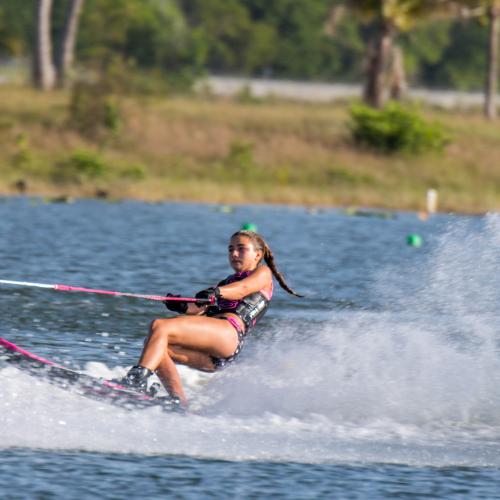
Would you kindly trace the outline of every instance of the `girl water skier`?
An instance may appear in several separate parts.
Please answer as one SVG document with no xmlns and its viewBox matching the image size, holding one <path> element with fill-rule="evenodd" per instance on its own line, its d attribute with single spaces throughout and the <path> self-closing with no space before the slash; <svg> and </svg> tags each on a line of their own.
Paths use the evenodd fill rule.
<svg viewBox="0 0 500 500">
<path fill-rule="evenodd" d="M 266 312 L 273 293 L 273 275 L 284 290 L 293 295 L 301 297 L 287 285 L 283 277 L 276 268 L 272 251 L 262 237 L 255 232 L 242 230 L 232 235 L 229 244 L 229 262 L 235 273 L 222 280 L 216 287 L 203 290 L 196 294 L 196 299 L 201 299 L 200 303 L 191 303 L 175 301 L 166 301 L 165 305 L 170 310 L 180 313 L 178 317 L 157 319 L 152 322 L 138 365 L 132 367 L 121 382 L 123 385 L 142 391 L 147 391 L 148 378 L 155 372 L 171 396 L 179 398 L 181 405 L 186 406 L 187 401 L 175 363 L 183 364 L 199 370 L 212 372 L 223 367 L 234 360 L 241 350 L 245 338 L 249 331 Z M 207 298 L 212 302 L 209 306 L 203 303 Z"/>
</svg>

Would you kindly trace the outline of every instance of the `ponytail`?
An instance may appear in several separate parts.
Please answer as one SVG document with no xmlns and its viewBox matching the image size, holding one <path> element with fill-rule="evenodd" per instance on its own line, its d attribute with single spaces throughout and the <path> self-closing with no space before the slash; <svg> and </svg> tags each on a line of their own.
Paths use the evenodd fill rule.
<svg viewBox="0 0 500 500">
<path fill-rule="evenodd" d="M 288 286 L 282 274 L 277 269 L 273 253 L 268 245 L 262 236 L 255 232 L 246 230 L 241 230 L 233 234 L 231 238 L 239 236 L 244 236 L 250 239 L 258 249 L 262 251 L 263 255 L 263 259 L 268 266 L 281 287 L 290 294 L 299 297 L 304 297 Z"/>
</svg>

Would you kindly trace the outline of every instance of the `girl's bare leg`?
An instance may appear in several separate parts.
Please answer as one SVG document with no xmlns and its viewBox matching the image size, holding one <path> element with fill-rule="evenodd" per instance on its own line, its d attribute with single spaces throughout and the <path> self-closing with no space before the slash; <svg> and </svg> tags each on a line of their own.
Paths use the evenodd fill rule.
<svg viewBox="0 0 500 500">
<path fill-rule="evenodd" d="M 160 380 L 167 390 L 169 394 L 179 397 L 183 406 L 187 406 L 187 400 L 185 394 L 178 371 L 173 360 L 167 353 L 164 356 L 162 361 L 158 367 L 156 372 Z"/>
<path fill-rule="evenodd" d="M 193 350 L 171 346 L 163 357 L 162 361 L 156 370 L 157 375 L 170 394 L 177 395 L 185 407 L 187 402 L 180 378 L 177 370 L 176 363 L 182 364 L 204 371 L 213 372 L 215 368 L 213 362 L 208 354 Z"/>
<path fill-rule="evenodd" d="M 230 356 L 235 351 L 238 344 L 238 335 L 230 323 L 224 320 L 204 317 L 180 316 L 175 318 L 163 319 L 157 319 L 151 324 L 150 333 L 142 353 L 139 364 L 153 371 L 157 371 L 160 379 L 170 393 L 177 395 L 185 404 L 186 400 L 178 372 L 172 357 L 176 360 L 199 369 L 208 370 L 213 369 L 213 365 L 210 360 L 210 356 L 223 357 Z"/>
<path fill-rule="evenodd" d="M 233 326 L 225 320 L 213 318 L 188 316 L 181 316 L 174 318 L 153 320 L 150 329 L 150 333 L 146 341 L 140 360 L 140 365 L 148 368 L 153 371 L 157 369 L 168 349 L 169 345 L 201 352 L 218 357 L 228 357 L 234 352 L 238 344 L 238 336 Z"/>
</svg>

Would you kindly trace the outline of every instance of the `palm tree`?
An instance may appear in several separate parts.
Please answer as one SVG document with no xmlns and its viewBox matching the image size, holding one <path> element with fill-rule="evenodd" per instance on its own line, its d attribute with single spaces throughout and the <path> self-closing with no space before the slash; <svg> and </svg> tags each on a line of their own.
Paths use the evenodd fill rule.
<svg viewBox="0 0 500 500">
<path fill-rule="evenodd" d="M 51 18 L 52 0 L 37 0 L 36 9 L 36 23 L 35 42 L 33 62 L 33 81 L 35 86 L 43 90 L 49 90 L 53 88 L 55 81 L 55 70 L 52 58 L 51 23 Z"/>
<path fill-rule="evenodd" d="M 367 77 L 364 92 L 364 98 L 367 104 L 377 108 L 383 105 L 385 98 L 385 74 L 389 65 L 390 58 L 393 53 L 393 39 L 398 31 L 410 29 L 421 17 L 436 12 L 448 3 L 447 0 L 351 0 L 346 2 L 349 7 L 363 16 L 374 20 L 376 28 L 374 37 L 368 50 L 367 67 Z"/>
</svg>

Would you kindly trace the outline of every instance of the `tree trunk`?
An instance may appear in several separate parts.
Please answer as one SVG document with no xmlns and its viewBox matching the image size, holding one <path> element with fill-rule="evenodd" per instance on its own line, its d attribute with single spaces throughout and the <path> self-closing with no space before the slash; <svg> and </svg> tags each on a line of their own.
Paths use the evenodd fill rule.
<svg viewBox="0 0 500 500">
<path fill-rule="evenodd" d="M 51 18 L 52 0 L 37 0 L 36 17 L 36 24 L 35 43 L 33 61 L 33 82 L 36 87 L 45 90 L 49 90 L 53 88 L 55 81 L 55 70 L 52 59 L 51 27 L 50 16 Z"/>
<path fill-rule="evenodd" d="M 364 99 L 367 104 L 378 109 L 383 106 L 385 99 L 385 76 L 387 72 L 388 63 L 391 51 L 394 28 L 391 22 L 387 20 L 382 20 L 380 26 L 375 42 L 369 51 L 367 69 L 367 80 L 364 91 Z"/>
<path fill-rule="evenodd" d="M 408 86 L 404 64 L 403 50 L 398 46 L 394 45 L 392 51 L 390 74 L 389 92 L 392 99 L 401 100 L 406 96 Z"/>
<path fill-rule="evenodd" d="M 66 17 L 62 41 L 59 53 L 57 59 L 57 75 L 58 85 L 62 87 L 66 84 L 68 75 L 71 71 L 73 65 L 75 48 L 78 29 L 79 19 L 83 6 L 84 0 L 71 0 Z"/>
<path fill-rule="evenodd" d="M 498 80 L 498 48 L 500 28 L 500 8 L 494 5 L 493 5 L 488 8 L 489 28 L 488 66 L 488 70 L 486 82 L 485 97 L 484 112 L 486 117 L 491 120 L 496 118 L 497 114 L 496 99 Z"/>
</svg>

